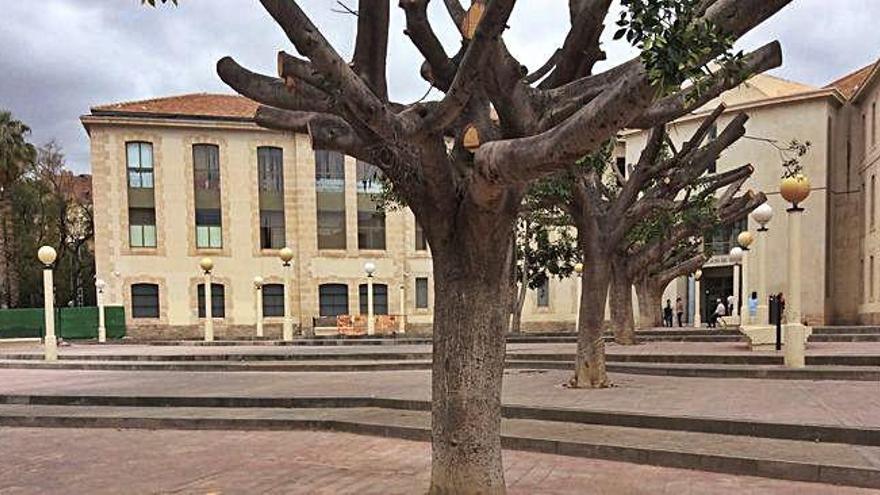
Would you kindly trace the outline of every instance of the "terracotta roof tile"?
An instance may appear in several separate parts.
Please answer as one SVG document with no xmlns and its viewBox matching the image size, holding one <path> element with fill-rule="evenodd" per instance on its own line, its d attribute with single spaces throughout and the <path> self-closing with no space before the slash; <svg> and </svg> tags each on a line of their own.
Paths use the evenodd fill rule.
<svg viewBox="0 0 880 495">
<path fill-rule="evenodd" d="M 199 93 L 120 103 L 96 106 L 91 109 L 93 114 L 141 114 L 154 116 L 185 117 L 252 120 L 259 104 L 245 97 L 235 95 Z"/>
<path fill-rule="evenodd" d="M 827 85 L 826 88 L 835 88 L 843 94 L 845 98 L 850 99 L 857 93 L 877 63 L 875 62 L 864 67 L 837 80 Z"/>
</svg>

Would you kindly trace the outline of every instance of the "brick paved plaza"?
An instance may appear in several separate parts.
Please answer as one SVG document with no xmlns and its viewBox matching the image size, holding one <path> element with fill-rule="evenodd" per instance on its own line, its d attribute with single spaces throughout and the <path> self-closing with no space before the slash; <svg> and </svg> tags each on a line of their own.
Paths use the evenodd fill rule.
<svg viewBox="0 0 880 495">
<path fill-rule="evenodd" d="M 423 344 L 284 346 L 264 345 L 71 345 L 60 348 L 61 360 L 47 364 L 40 359 L 41 347 L 31 344 L 0 346 L 0 493 L 175 493 L 419 493 L 426 487 L 430 471 L 429 416 L 430 384 L 430 346 Z M 874 377 L 880 362 L 879 342 L 818 342 L 810 345 L 807 357 L 823 364 L 804 370 L 818 375 L 736 378 L 742 369 L 780 370 L 776 352 L 748 352 L 741 342 L 653 342 L 627 347 L 609 345 L 609 365 L 636 366 L 632 371 L 611 373 L 614 387 L 602 390 L 568 389 L 573 343 L 509 343 L 508 362 L 522 364 L 506 370 L 503 394 L 506 477 L 512 493 L 606 493 L 610 494 L 869 493 L 880 486 L 880 385 Z M 666 376 L 670 369 L 695 370 L 695 376 Z M 316 367 L 310 372 L 295 371 L 303 365 Z"/>
<path fill-rule="evenodd" d="M 430 471 L 430 453 L 428 443 L 336 433 L 296 432 L 229 432 L 0 428 L 0 494 L 49 494 L 79 493 L 100 494 L 132 493 L 223 494 L 419 494 L 427 484 Z M 872 490 L 765 479 L 524 452 L 506 452 L 506 477 L 511 494 L 557 494 L 586 493 L 624 495 L 647 494 L 655 495 L 756 494 L 827 495 L 830 489 L 842 495 L 869 494 Z"/>
</svg>

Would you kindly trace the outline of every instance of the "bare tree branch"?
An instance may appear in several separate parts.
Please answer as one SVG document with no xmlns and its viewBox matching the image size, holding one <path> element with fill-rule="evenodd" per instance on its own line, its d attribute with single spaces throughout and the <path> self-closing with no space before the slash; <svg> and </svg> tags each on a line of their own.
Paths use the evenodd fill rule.
<svg viewBox="0 0 880 495">
<path fill-rule="evenodd" d="M 290 90 L 283 80 L 262 75 L 252 72 L 242 67 L 230 57 L 225 57 L 217 63 L 217 73 L 224 82 L 241 94 L 261 103 L 288 110 L 334 114 L 338 111 L 327 100 L 327 95 L 307 83 L 302 84 Z"/>
<path fill-rule="evenodd" d="M 604 29 L 604 22 L 611 4 L 611 0 L 581 0 L 570 4 L 572 12 L 572 26 L 564 42 L 555 70 L 541 83 L 540 88 L 554 88 L 573 80 L 590 74 L 595 63 L 604 58 L 604 54 L 599 45 L 599 39 Z"/>
<path fill-rule="evenodd" d="M 353 71 L 360 76 L 380 99 L 387 100 L 386 62 L 387 58 L 389 24 L 390 20 L 389 5 L 390 0 L 359 0 L 357 36 L 353 58 Z"/>
</svg>

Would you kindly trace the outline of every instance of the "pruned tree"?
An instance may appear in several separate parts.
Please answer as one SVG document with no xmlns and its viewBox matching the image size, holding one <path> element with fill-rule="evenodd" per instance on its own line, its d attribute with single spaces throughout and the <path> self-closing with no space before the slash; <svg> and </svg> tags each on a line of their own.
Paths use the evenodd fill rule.
<svg viewBox="0 0 880 495">
<path fill-rule="evenodd" d="M 218 75 L 236 91 L 263 104 L 255 117 L 261 126 L 287 131 L 308 132 L 314 148 L 336 150 L 378 166 L 423 227 L 432 249 L 435 281 L 431 493 L 503 493 L 500 432 L 500 400 L 514 225 L 524 192 L 530 183 L 566 168 L 627 126 L 650 128 L 691 111 L 742 80 L 740 73 L 765 70 L 781 63 L 780 47 L 774 42 L 747 56 L 731 54 L 732 42 L 792 1 L 786 0 L 628 0 L 620 34 L 642 49 L 641 56 L 600 74 L 592 74 L 594 62 L 602 57 L 598 40 L 611 3 L 607 0 L 570 0 L 571 27 L 563 45 L 539 71 L 529 73 L 507 48 L 502 37 L 516 0 L 473 0 L 467 10 L 456 0 L 445 0 L 446 9 L 461 32 L 462 43 L 451 56 L 435 34 L 427 13 L 428 0 L 399 0 L 406 15 L 406 33 L 425 59 L 420 73 L 444 94 L 442 100 L 402 104 L 389 100 L 386 87 L 389 0 L 359 0 L 354 56 L 349 64 L 329 43 L 295 0 L 261 0 L 262 5 L 282 28 L 300 55 L 279 53 L 277 77 L 255 74 L 227 57 L 218 62 Z M 578 350 L 583 370 L 596 353 L 594 343 L 583 338 Z M 606 268 L 592 263 L 583 277 L 607 279 Z M 582 230 L 582 246 L 599 231 L 594 224 Z M 722 69 L 709 74 L 707 63 L 722 60 Z"/>
</svg>

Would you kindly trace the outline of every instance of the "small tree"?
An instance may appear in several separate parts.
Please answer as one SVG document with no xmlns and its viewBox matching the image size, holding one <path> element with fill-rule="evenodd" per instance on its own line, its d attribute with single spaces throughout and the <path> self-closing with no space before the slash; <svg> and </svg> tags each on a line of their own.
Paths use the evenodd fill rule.
<svg viewBox="0 0 880 495">
<path fill-rule="evenodd" d="M 515 277 L 512 281 L 512 289 L 514 293 L 510 333 L 519 333 L 521 329 L 521 320 L 524 303 L 528 290 L 538 290 L 546 286 L 551 278 L 563 279 L 571 275 L 579 258 L 579 254 L 569 218 L 558 206 L 550 206 L 541 204 L 539 196 L 529 195 L 525 200 L 516 228 L 515 247 L 516 252 L 514 273 Z"/>
<path fill-rule="evenodd" d="M 0 290 L 0 301 L 7 307 L 17 306 L 19 302 L 20 283 L 17 272 L 14 268 L 14 249 L 17 232 L 13 219 L 13 203 L 10 191 L 24 169 L 34 161 L 36 154 L 34 146 L 27 141 L 31 129 L 20 121 L 14 119 L 8 111 L 0 111 L 0 278 L 2 278 L 2 290 Z"/>
</svg>

